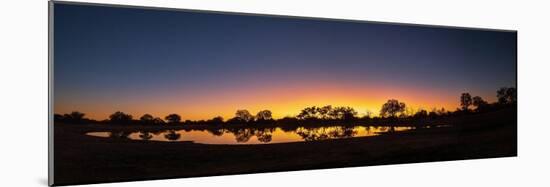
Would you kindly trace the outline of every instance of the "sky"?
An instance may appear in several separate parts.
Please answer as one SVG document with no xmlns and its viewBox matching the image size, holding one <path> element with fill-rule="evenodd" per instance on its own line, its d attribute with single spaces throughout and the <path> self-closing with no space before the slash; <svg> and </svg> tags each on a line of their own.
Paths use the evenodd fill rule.
<svg viewBox="0 0 550 187">
<path fill-rule="evenodd" d="M 517 47 L 516 32 L 512 32 L 389 24 L 264 16 L 258 16 L 112 7 L 55 4 L 54 17 L 54 112 L 60 114 L 78 111 L 85 113 L 86 117 L 99 120 L 106 119 L 115 111 L 123 111 L 137 118 L 146 113 L 162 118 L 171 113 L 177 113 L 185 120 L 210 119 L 218 115 L 228 119 L 234 116 L 236 109 L 248 109 L 252 114 L 264 109 L 272 110 L 274 118 L 294 116 L 307 106 L 349 106 L 354 108 L 362 115 L 369 111 L 377 115 L 383 103 L 390 99 L 397 99 L 413 109 L 444 108 L 451 111 L 458 108 L 460 93 L 467 92 L 491 102 L 495 101 L 497 88 L 516 86 L 516 69 Z"/>
</svg>

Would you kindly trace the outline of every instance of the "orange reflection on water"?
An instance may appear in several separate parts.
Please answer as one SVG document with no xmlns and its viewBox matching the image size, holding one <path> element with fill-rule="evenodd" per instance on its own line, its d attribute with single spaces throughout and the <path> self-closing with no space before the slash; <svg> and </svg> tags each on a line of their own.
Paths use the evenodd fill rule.
<svg viewBox="0 0 550 187">
<path fill-rule="evenodd" d="M 265 144 L 293 142 L 314 141 L 332 139 L 350 138 L 357 137 L 376 136 L 385 133 L 410 130 L 414 127 L 366 126 L 330 126 L 328 127 L 313 127 L 315 128 L 300 127 L 288 129 L 284 129 L 279 127 L 275 128 L 254 129 L 250 128 L 236 129 L 199 130 L 166 130 L 154 132 L 92 132 L 86 133 L 86 135 L 100 137 L 121 138 L 133 140 L 148 141 L 181 142 L 190 142 L 206 144 Z"/>
</svg>

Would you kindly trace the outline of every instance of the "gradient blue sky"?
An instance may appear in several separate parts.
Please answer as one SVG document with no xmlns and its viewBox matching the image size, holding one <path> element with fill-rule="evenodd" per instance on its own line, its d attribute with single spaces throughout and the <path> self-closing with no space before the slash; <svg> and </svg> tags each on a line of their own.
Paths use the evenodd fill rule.
<svg viewBox="0 0 550 187">
<path fill-rule="evenodd" d="M 125 8 L 56 4 L 54 22 L 54 77 L 55 113 L 63 113 L 78 110 L 95 119 L 105 119 L 111 113 L 118 110 L 130 113 L 137 117 L 145 113 L 150 113 L 161 117 L 169 113 L 179 113 L 183 119 L 206 119 L 219 115 L 230 117 L 236 109 L 246 108 L 254 112 L 260 109 L 271 109 L 276 117 L 292 115 L 305 106 L 330 104 L 354 106 L 361 113 L 368 109 L 375 113 L 386 99 L 397 98 L 415 108 L 443 107 L 453 110 L 458 106 L 458 96 L 466 91 L 494 102 L 497 88 L 505 86 L 516 86 L 516 33 L 466 29 L 457 29 L 290 18 L 220 14 Z"/>
</svg>

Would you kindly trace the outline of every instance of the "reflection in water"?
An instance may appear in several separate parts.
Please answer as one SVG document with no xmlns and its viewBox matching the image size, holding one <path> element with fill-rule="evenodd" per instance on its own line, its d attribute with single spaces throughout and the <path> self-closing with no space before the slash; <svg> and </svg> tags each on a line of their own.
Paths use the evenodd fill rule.
<svg viewBox="0 0 550 187">
<path fill-rule="evenodd" d="M 306 141 L 326 140 L 327 139 L 348 138 L 354 137 L 358 132 L 358 130 L 355 130 L 355 127 L 342 126 L 338 126 L 336 127 L 332 127 L 310 128 L 300 128 L 295 132 L 299 135 Z"/>
<path fill-rule="evenodd" d="M 327 127 L 288 127 L 266 128 L 216 128 L 201 130 L 168 130 L 146 131 L 138 131 L 134 132 L 126 131 L 100 132 L 90 132 L 85 134 L 92 136 L 121 139 L 127 139 L 147 141 L 192 141 L 196 143 L 213 144 L 256 144 L 313 141 L 359 137 L 374 136 L 386 133 L 391 133 L 399 131 L 404 131 L 413 129 L 415 127 L 371 126 L 329 126 Z"/>
<path fill-rule="evenodd" d="M 164 136 L 167 140 L 174 141 L 178 140 L 181 136 L 181 134 L 176 132 L 175 130 L 169 130 L 167 134 L 164 135 Z"/>
<path fill-rule="evenodd" d="M 140 132 L 139 136 L 141 139 L 146 141 L 151 139 L 153 136 L 150 132 Z"/>
<path fill-rule="evenodd" d="M 272 141 L 272 135 L 275 130 L 275 128 L 266 128 L 264 129 L 263 129 L 256 131 L 255 135 L 260 142 L 264 143 L 268 143 Z"/>
<path fill-rule="evenodd" d="M 110 132 L 109 135 L 110 138 L 121 139 L 129 139 L 129 134 L 130 136 L 131 132 L 121 131 L 112 131 L 114 132 Z"/>
</svg>

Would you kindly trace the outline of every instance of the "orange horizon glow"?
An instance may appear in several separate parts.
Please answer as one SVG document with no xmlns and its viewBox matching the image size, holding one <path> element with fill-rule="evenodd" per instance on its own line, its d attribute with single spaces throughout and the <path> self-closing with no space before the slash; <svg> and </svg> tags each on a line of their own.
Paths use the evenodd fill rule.
<svg viewBox="0 0 550 187">
<path fill-rule="evenodd" d="M 127 113 L 138 119 L 146 113 L 161 118 L 173 113 L 180 115 L 183 120 L 208 120 L 220 115 L 225 121 L 235 116 L 236 110 L 245 109 L 254 115 L 261 110 L 270 110 L 274 119 L 298 115 L 303 108 L 328 105 L 353 107 L 361 117 L 368 111 L 378 117 L 381 106 L 390 99 L 396 99 L 406 104 L 409 110 L 444 108 L 448 111 L 455 111 L 459 106 L 461 93 L 469 92 L 472 97 L 479 96 L 488 102 L 496 101 L 496 91 L 501 87 L 515 87 L 517 80 L 517 33 L 471 29 L 441 28 L 392 24 L 364 23 L 238 15 L 210 14 L 190 12 L 172 12 L 168 14 L 157 11 L 127 10 L 120 12 L 108 7 L 76 7 L 72 5 L 56 5 L 54 51 L 52 62 L 53 113 L 63 114 L 75 111 L 85 113 L 85 118 L 103 120 L 116 111 Z"/>
<path fill-rule="evenodd" d="M 170 95 L 163 97 L 151 99 L 139 99 L 139 102 L 133 102 L 131 98 L 108 106 L 99 102 L 83 102 L 61 103 L 55 106 L 55 113 L 62 114 L 77 111 L 85 113 L 86 118 L 98 120 L 108 119 L 109 115 L 117 111 L 121 111 L 132 115 L 134 119 L 138 119 L 144 114 L 149 114 L 163 119 L 169 114 L 176 113 L 182 117 L 182 121 L 189 120 L 207 120 L 220 115 L 225 121 L 235 116 L 235 110 L 246 109 L 254 115 L 261 110 L 271 110 L 274 120 L 286 117 L 295 117 L 304 107 L 329 105 L 336 106 L 348 106 L 353 108 L 358 112 L 358 116 L 365 116 L 368 110 L 375 116 L 379 116 L 380 107 L 389 99 L 397 99 L 415 112 L 420 109 L 429 111 L 433 108 L 439 109 L 444 108 L 448 111 L 454 111 L 459 105 L 459 97 L 462 91 L 450 91 L 424 88 L 388 87 L 377 85 L 377 89 L 368 89 L 353 85 L 334 84 L 299 86 L 277 86 L 265 88 L 252 87 L 248 89 L 235 90 L 227 89 L 207 89 L 209 92 L 197 91 L 192 98 L 184 98 L 178 97 L 178 93 L 185 92 L 184 90 L 174 92 Z M 479 95 L 489 102 L 495 101 L 489 95 Z"/>
</svg>

